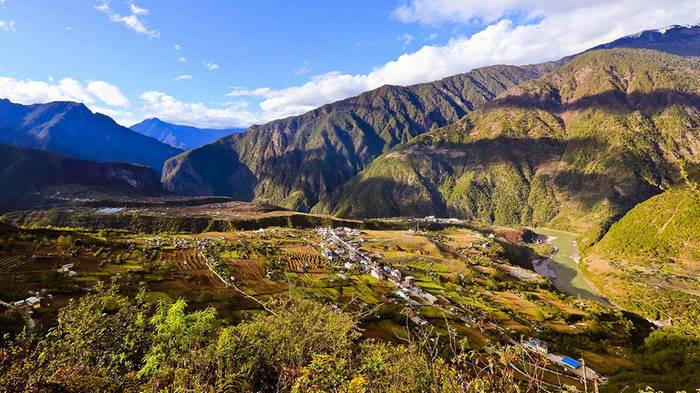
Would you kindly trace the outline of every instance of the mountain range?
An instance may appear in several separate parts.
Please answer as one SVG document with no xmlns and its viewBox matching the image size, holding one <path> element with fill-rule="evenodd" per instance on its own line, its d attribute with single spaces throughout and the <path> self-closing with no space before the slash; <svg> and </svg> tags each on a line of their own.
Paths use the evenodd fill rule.
<svg viewBox="0 0 700 393">
<path fill-rule="evenodd" d="M 535 225 L 554 226 L 589 235 L 589 243 L 597 240 L 611 222 L 638 203 L 659 192 L 652 184 L 674 182 L 675 163 L 682 159 L 697 163 L 700 155 L 700 61 L 649 50 L 614 49 L 588 52 L 545 77 L 516 86 L 490 103 L 450 126 L 427 133 L 381 156 L 313 210 L 348 217 L 377 217 L 427 215 L 453 216 L 507 225 Z"/>
<path fill-rule="evenodd" d="M 218 139 L 245 130 L 240 128 L 222 129 L 205 129 L 169 123 L 163 121 L 157 118 L 150 118 L 131 126 L 130 129 L 146 136 L 154 138 L 177 149 L 189 150 L 207 144 L 211 143 Z"/>
<path fill-rule="evenodd" d="M 342 200 L 337 191 L 342 184 L 347 191 L 351 181 L 357 183 L 356 175 L 369 167 L 377 157 L 421 134 L 453 123 L 515 86 L 541 77 L 574 60 L 578 56 L 569 56 L 559 61 L 522 67 L 510 66 L 490 66 L 434 82 L 405 87 L 385 86 L 358 96 L 327 105 L 302 115 L 274 121 L 260 126 L 253 126 L 244 133 L 226 137 L 212 144 L 185 152 L 169 160 L 163 170 L 162 182 L 169 191 L 189 195 L 221 194 L 244 200 L 264 201 L 292 209 L 308 211 L 321 202 L 316 211 L 351 214 L 341 204 L 333 206 L 333 202 Z M 693 48 L 700 46 L 700 26 L 675 26 L 666 29 L 644 32 L 606 44 L 604 48 L 651 48 L 665 52 L 692 56 L 696 53 Z M 395 207 L 388 210 L 379 205 L 375 210 L 382 215 L 422 213 L 425 209 L 413 209 L 402 197 L 389 203 Z M 429 211 L 445 212 L 438 204 Z M 371 204 L 364 207 L 364 213 L 375 208 Z M 644 190 L 638 197 L 645 198 L 650 194 Z M 613 216 L 618 213 L 609 213 L 601 216 Z M 398 167 L 388 171 L 400 172 Z M 390 172 L 384 177 L 391 180 Z"/>
<path fill-rule="evenodd" d="M 165 164 L 162 180 L 167 190 L 188 195 L 226 195 L 241 199 L 269 202 L 291 209 L 307 211 L 383 153 L 395 146 L 431 129 L 452 123 L 514 85 L 539 77 L 557 67 L 560 63 L 547 63 L 540 65 L 519 67 L 513 66 L 490 66 L 434 82 L 405 87 L 399 86 L 384 86 L 351 98 L 323 106 L 308 113 L 249 128 L 245 133 L 231 135 L 212 144 L 188 151 L 171 159 Z"/>
<path fill-rule="evenodd" d="M 71 102 L 55 102 L 44 104 L 24 105 L 13 103 L 3 98 L 0 102 L 0 143 L 48 151 L 86 160 L 99 161 L 118 161 L 146 165 L 160 173 L 165 160 L 182 151 L 138 133 L 118 124 L 108 116 L 92 112 L 83 104 Z"/>
<path fill-rule="evenodd" d="M 683 56 L 700 56 L 700 25 L 673 25 L 665 28 L 654 30 L 646 30 L 635 34 L 620 38 L 609 43 L 596 46 L 591 50 L 619 48 L 650 49 Z"/>
</svg>

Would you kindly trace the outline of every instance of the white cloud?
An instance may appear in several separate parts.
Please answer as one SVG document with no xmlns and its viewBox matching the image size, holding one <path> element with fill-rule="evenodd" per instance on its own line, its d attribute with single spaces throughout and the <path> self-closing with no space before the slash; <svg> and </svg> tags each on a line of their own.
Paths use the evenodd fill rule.
<svg viewBox="0 0 700 393">
<path fill-rule="evenodd" d="M 174 44 L 173 46 L 175 51 L 179 51 L 181 49 L 181 45 L 179 44 Z"/>
<path fill-rule="evenodd" d="M 186 74 L 181 74 L 183 75 L 179 75 L 173 79 L 176 81 L 185 81 L 190 80 L 193 78 L 192 75 Z"/>
<path fill-rule="evenodd" d="M 219 65 L 215 63 L 206 61 L 201 62 L 204 66 L 206 68 L 213 71 L 219 69 Z"/>
<path fill-rule="evenodd" d="M 439 35 L 435 32 L 434 32 L 432 33 L 431 33 L 427 36 L 425 38 L 426 41 L 431 41 L 437 39 Z"/>
<path fill-rule="evenodd" d="M 397 35 L 397 39 L 403 43 L 404 48 L 408 46 L 414 41 L 415 37 L 412 35 L 408 33 L 405 33 L 398 36 Z"/>
<path fill-rule="evenodd" d="M 136 4 L 132 3 L 130 5 L 130 9 L 133 15 L 147 15 L 149 14 L 149 10 L 147 9 L 138 7 Z"/>
<path fill-rule="evenodd" d="M 183 56 L 179 56 L 181 57 L 178 57 L 177 61 L 180 62 L 186 62 L 187 60 L 187 58 Z"/>
<path fill-rule="evenodd" d="M 426 23 L 469 23 L 476 19 L 489 21 L 513 14 L 527 15 L 527 23 L 519 25 L 508 19 L 499 19 L 471 36 L 455 36 L 446 45 L 426 45 L 413 53 L 405 54 L 365 74 L 352 75 L 335 71 L 314 77 L 303 85 L 274 90 L 270 89 L 260 90 L 262 118 L 266 119 L 299 114 L 330 102 L 345 98 L 388 84 L 404 85 L 432 81 L 483 66 L 495 64 L 525 64 L 557 59 L 641 30 L 661 27 L 672 24 L 693 24 L 700 20 L 700 7 L 697 0 L 680 0 L 662 3 L 655 0 L 622 0 L 613 2 L 600 0 L 583 0 L 575 3 L 551 0 L 496 0 L 492 1 L 458 0 L 415 0 L 398 7 L 394 14 L 404 21 Z M 247 90 L 250 96 L 259 89 Z M 245 95 L 234 89 L 234 95 Z"/>
<path fill-rule="evenodd" d="M 20 80 L 0 76 L 0 97 L 22 104 L 44 103 L 54 101 L 69 101 L 82 102 L 92 109 L 113 106 L 123 108 L 128 106 L 128 101 L 117 87 L 106 82 L 100 81 L 81 82 L 72 78 L 62 78 L 55 84 L 52 77 L 49 78 L 50 82 L 31 80 Z"/>
<path fill-rule="evenodd" d="M 144 104 L 141 110 L 145 118 L 157 117 L 166 121 L 180 124 L 203 127 L 245 127 L 255 122 L 257 117 L 247 110 L 247 104 L 243 102 L 228 102 L 218 108 L 212 108 L 200 102 L 183 102 L 165 93 L 157 91 L 144 92 L 140 97 Z"/>
<path fill-rule="evenodd" d="M 13 20 L 0 20 L 0 30 L 2 30 L 8 32 L 15 32 L 15 21 Z"/>
<path fill-rule="evenodd" d="M 146 22 L 140 18 L 148 13 L 148 10 L 138 7 L 131 3 L 131 15 L 121 15 L 112 9 L 107 1 L 103 0 L 103 2 L 93 7 L 98 11 L 104 13 L 108 16 L 111 22 L 120 23 L 132 30 L 140 34 L 146 35 L 150 38 L 158 38 L 160 35 L 159 31 L 149 28 Z"/>
<path fill-rule="evenodd" d="M 124 107 L 129 106 L 129 101 L 122 93 L 118 87 L 104 81 L 92 81 L 87 84 L 86 90 L 93 95 L 106 104 L 111 106 Z"/>
<path fill-rule="evenodd" d="M 575 2 L 557 0 L 429 0 L 410 0 L 404 2 L 394 10 L 393 17 L 407 23 L 417 22 L 428 25 L 442 24 L 446 22 L 459 23 L 492 23 L 506 16 L 517 14 L 526 19 L 549 14 L 566 12 L 577 8 L 588 7 L 613 3 L 606 0 L 579 0 Z"/>
</svg>

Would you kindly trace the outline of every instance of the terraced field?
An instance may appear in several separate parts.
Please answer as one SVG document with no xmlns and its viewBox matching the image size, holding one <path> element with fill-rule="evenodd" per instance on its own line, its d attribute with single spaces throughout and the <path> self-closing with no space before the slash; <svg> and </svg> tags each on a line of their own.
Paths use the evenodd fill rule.
<svg viewBox="0 0 700 393">
<path fill-rule="evenodd" d="M 187 271 L 208 269 L 205 258 L 201 254 L 201 253 L 193 249 L 182 250 L 178 249 L 163 255 L 164 260 L 178 267 L 179 271 Z"/>
<path fill-rule="evenodd" d="M 29 258 L 25 256 L 21 255 L 10 255 L 6 256 L 0 257 L 0 273 L 11 272 L 15 270 L 19 267 L 28 262 Z"/>
<path fill-rule="evenodd" d="M 253 259 L 238 259 L 231 263 L 233 263 L 235 269 L 234 272 L 234 277 L 238 280 L 263 280 L 266 278 L 266 274 L 265 269 L 263 263 L 257 260 Z"/>
<path fill-rule="evenodd" d="M 317 250 L 309 246 L 297 246 L 295 247 L 285 248 L 282 253 L 287 257 L 288 263 L 288 270 L 292 272 L 298 272 L 321 273 L 327 271 L 327 262 Z"/>
</svg>

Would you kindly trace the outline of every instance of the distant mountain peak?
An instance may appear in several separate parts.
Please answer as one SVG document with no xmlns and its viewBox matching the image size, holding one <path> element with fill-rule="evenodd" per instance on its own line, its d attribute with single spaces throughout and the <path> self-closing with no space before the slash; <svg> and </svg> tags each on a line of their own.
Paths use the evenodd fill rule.
<svg viewBox="0 0 700 393">
<path fill-rule="evenodd" d="M 594 47 L 592 50 L 601 49 L 624 48 L 649 49 L 685 56 L 700 56 L 700 25 L 672 25 L 658 29 L 646 30 L 622 37 L 611 42 Z"/>
<path fill-rule="evenodd" d="M 242 131 L 242 129 L 205 129 L 189 126 L 169 123 L 157 117 L 151 117 L 129 127 L 139 133 L 156 139 L 173 147 L 186 150 L 192 149 L 215 141 L 220 138 Z"/>
</svg>

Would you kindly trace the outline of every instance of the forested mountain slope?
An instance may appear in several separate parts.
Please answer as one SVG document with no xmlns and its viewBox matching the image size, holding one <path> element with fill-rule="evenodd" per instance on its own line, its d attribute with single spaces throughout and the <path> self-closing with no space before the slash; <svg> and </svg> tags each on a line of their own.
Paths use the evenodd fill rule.
<svg viewBox="0 0 700 393">
<path fill-rule="evenodd" d="M 490 66 L 434 82 L 406 87 L 385 86 L 342 101 L 326 105 L 302 115 L 274 121 L 260 126 L 253 126 L 243 134 L 229 136 L 214 143 L 184 153 L 168 161 L 165 165 L 162 180 L 166 188 L 177 193 L 192 195 L 227 195 L 241 199 L 271 202 L 292 209 L 307 210 L 370 163 L 375 158 L 391 148 L 433 128 L 452 123 L 514 85 L 535 78 L 556 67 L 558 62 L 534 66 Z"/>
<path fill-rule="evenodd" d="M 587 234 L 581 243 L 586 246 L 599 238 L 610 223 L 635 205 L 659 192 L 653 184 L 672 182 L 676 169 L 675 162 L 682 158 L 696 163 L 700 157 L 700 64 L 697 60 L 646 50 L 617 49 L 589 52 L 541 79 L 516 86 L 489 104 L 454 124 L 418 137 L 382 156 L 313 210 L 345 217 L 367 217 L 429 215 L 452 216 L 509 225 L 548 225 Z"/>
<path fill-rule="evenodd" d="M 599 243 L 595 245 L 584 259 L 585 272 L 607 296 L 622 307 L 651 319 L 690 325 L 696 328 L 700 327 L 700 243 L 700 190 L 685 186 L 673 188 L 638 205 L 612 226 Z"/>
</svg>

